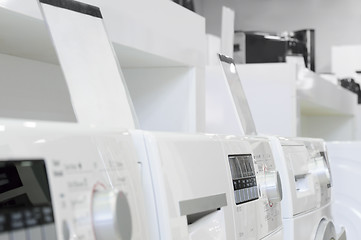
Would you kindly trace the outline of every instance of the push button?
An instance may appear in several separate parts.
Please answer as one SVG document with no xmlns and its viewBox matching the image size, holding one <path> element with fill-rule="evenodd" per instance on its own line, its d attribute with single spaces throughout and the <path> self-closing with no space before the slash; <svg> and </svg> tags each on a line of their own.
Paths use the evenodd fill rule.
<svg viewBox="0 0 361 240">
<path fill-rule="evenodd" d="M 238 199 L 238 203 L 241 203 L 242 202 L 241 197 L 241 190 L 237 190 Z"/>
<path fill-rule="evenodd" d="M 44 207 L 42 210 L 44 223 L 46 224 L 47 223 L 53 223 L 54 221 L 52 211 L 53 210 L 49 207 Z"/>
<path fill-rule="evenodd" d="M 245 189 L 241 189 L 243 190 L 240 190 L 241 200 L 241 202 L 244 202 L 245 200 Z"/>
<path fill-rule="evenodd" d="M 252 188 L 248 188 L 249 198 L 249 200 L 252 200 L 253 198 L 253 189 Z"/>
<path fill-rule="evenodd" d="M 0 214 L 0 233 L 5 231 L 7 230 L 7 226 L 5 225 L 7 225 L 6 216 L 5 214 Z"/>
<path fill-rule="evenodd" d="M 237 181 L 233 181 L 234 190 L 237 190 L 238 189 L 237 185 L 238 187 Z"/>
<path fill-rule="evenodd" d="M 10 223 L 11 229 L 20 229 L 25 227 L 24 224 L 22 212 L 14 212 L 10 214 Z"/>
<path fill-rule="evenodd" d="M 250 200 L 250 190 L 248 187 L 246 190 L 246 200 L 245 198 L 246 201 Z"/>
<path fill-rule="evenodd" d="M 234 191 L 235 201 L 236 204 L 240 202 L 238 191 Z"/>
<path fill-rule="evenodd" d="M 43 229 L 44 239 L 48 240 L 49 239 L 56 239 L 57 237 L 56 238 L 56 233 L 55 224 L 47 224 L 42 226 Z"/>
<path fill-rule="evenodd" d="M 26 231 L 24 230 L 16 230 L 12 232 L 11 232 L 10 236 L 11 240 L 22 240 L 26 239 Z"/>
<path fill-rule="evenodd" d="M 257 187 L 253 187 L 255 195 L 256 200 L 258 197 L 258 191 Z"/>
<path fill-rule="evenodd" d="M 34 213 L 34 211 L 28 210 L 27 209 L 24 213 L 25 223 L 27 227 L 32 227 L 36 226 L 40 224 L 40 219 L 38 215 L 37 217 Z"/>
<path fill-rule="evenodd" d="M 8 233 L 0 233 L 0 240 L 10 240 L 10 237 Z"/>
<path fill-rule="evenodd" d="M 42 240 L 42 235 L 41 228 L 39 225 L 38 227 L 34 227 L 30 228 L 27 230 L 28 236 L 29 237 L 28 240 Z"/>
</svg>

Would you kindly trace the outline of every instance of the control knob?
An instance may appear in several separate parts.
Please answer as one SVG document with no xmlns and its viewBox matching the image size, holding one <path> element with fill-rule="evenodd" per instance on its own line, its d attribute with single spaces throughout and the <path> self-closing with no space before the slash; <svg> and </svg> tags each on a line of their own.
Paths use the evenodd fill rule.
<svg viewBox="0 0 361 240">
<path fill-rule="evenodd" d="M 116 190 L 100 190 L 94 192 L 93 199 L 92 209 L 93 217 L 93 224 L 95 236 L 97 240 L 130 240 L 132 235 L 132 223 L 130 207 L 126 195 L 122 191 Z"/>
<path fill-rule="evenodd" d="M 262 187 L 267 196 L 269 202 L 272 203 L 277 203 L 281 201 L 282 199 L 282 189 L 280 177 L 278 171 L 266 171 L 265 174 L 265 181 L 263 186 Z"/>
</svg>

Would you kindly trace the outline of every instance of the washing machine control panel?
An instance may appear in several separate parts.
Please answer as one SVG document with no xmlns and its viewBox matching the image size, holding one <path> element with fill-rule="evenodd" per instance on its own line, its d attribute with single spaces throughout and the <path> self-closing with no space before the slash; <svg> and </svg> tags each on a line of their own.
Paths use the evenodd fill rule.
<svg viewBox="0 0 361 240">
<path fill-rule="evenodd" d="M 20 160 L 16 161 L 11 160 L 0 162 L 0 236 L 7 233 L 12 236 L 12 239 L 24 239 L 35 240 L 42 239 L 42 235 L 46 239 L 57 239 L 54 222 L 53 208 L 48 181 L 46 168 L 44 160 Z"/>
<path fill-rule="evenodd" d="M 268 140 L 261 138 L 253 138 L 251 142 L 256 170 L 257 179 L 260 189 L 261 196 L 257 204 L 258 226 L 258 234 L 260 240 L 271 233 L 281 231 L 282 227 L 282 217 L 281 208 L 282 190 L 280 176 L 276 168 L 274 159 L 270 143 Z"/>
<path fill-rule="evenodd" d="M 234 193 L 235 201 L 236 205 L 237 205 L 258 199 L 259 198 L 257 184 L 256 175 L 254 167 L 253 159 L 251 154 L 242 154 L 238 155 L 229 155 L 228 157 L 231 173 L 233 184 Z"/>
<path fill-rule="evenodd" d="M 232 205 L 235 222 L 235 234 L 237 240 L 260 239 L 264 239 L 271 235 L 273 236 L 277 235 L 279 240 L 282 235 L 282 225 L 281 206 L 280 202 L 282 195 L 278 172 L 276 170 L 275 164 L 270 143 L 267 138 L 255 137 L 251 136 L 245 137 L 226 136 L 223 141 L 223 146 L 227 154 L 230 171 L 229 176 L 232 180 L 229 185 L 230 191 L 233 190 L 235 202 Z M 241 192 L 251 192 L 251 196 L 250 200 L 238 199 Z"/>
<path fill-rule="evenodd" d="M 141 187 L 141 178 L 135 150 L 132 140 L 128 132 L 118 132 L 114 133 L 107 130 L 82 128 L 77 125 L 52 123 L 36 123 L 36 129 L 25 127 L 21 122 L 6 122 L 6 131 L 0 135 L 0 197 L 0 240 L 98 240 L 141 239 L 148 234 L 148 226 L 143 215 L 145 207 L 144 199 Z"/>
</svg>

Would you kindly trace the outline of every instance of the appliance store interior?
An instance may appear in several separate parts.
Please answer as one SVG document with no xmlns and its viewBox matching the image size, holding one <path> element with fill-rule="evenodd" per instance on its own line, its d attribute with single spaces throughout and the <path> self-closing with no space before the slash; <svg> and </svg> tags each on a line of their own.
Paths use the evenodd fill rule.
<svg viewBox="0 0 361 240">
<path fill-rule="evenodd" d="M 361 43 L 360 16 L 361 2 L 357 0 L 302 0 L 76 0 L 0 0 L 0 240 L 347 240 L 361 240 L 361 194 L 355 189 L 361 172 Z"/>
</svg>

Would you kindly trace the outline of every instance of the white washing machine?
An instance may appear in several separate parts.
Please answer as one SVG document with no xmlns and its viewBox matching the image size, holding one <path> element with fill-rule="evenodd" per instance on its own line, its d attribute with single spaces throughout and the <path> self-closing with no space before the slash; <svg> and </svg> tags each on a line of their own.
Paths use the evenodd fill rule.
<svg viewBox="0 0 361 240">
<path fill-rule="evenodd" d="M 120 131 L 116 133 L 105 130 L 93 130 L 86 128 L 82 128 L 74 124 L 66 124 L 0 120 L 0 240 L 62 240 L 99 239 L 113 240 L 148 239 L 149 227 L 145 222 L 145 198 L 142 191 L 141 178 L 137 164 L 136 154 L 132 140 L 128 132 Z"/>
<path fill-rule="evenodd" d="M 333 198 L 332 212 L 335 218 L 335 222 L 337 225 L 344 224 L 347 232 L 347 238 L 353 240 L 359 239 L 361 235 L 360 222 L 361 224 L 361 194 L 357 191 L 355 186 L 359 181 L 359 177 L 361 170 L 361 161 L 360 157 L 361 153 L 361 142 L 357 141 L 358 142 L 327 142 L 327 146 L 328 154 L 331 165 L 333 184 L 332 198 Z"/>
<path fill-rule="evenodd" d="M 285 239 L 313 239 L 321 239 L 325 240 L 340 239 L 346 239 L 344 230 L 337 236 L 331 212 L 331 178 L 327 156 L 324 146 L 324 142 L 319 139 L 309 139 L 297 138 L 291 139 L 271 137 L 276 161 L 277 168 L 280 172 L 283 189 L 285 193 L 282 204 L 282 211 L 285 233 Z"/>
<path fill-rule="evenodd" d="M 160 239 L 238 239 L 282 239 L 282 226 L 280 204 L 281 192 L 276 172 L 274 170 L 273 158 L 264 152 L 263 140 L 252 141 L 232 136 L 193 134 L 156 133 L 136 131 L 131 133 L 137 146 L 143 169 L 143 177 L 148 175 L 144 172 L 149 172 L 148 178 L 143 178 L 143 182 L 146 189 L 153 188 Z M 258 155 L 254 157 L 253 146 Z"/>
<path fill-rule="evenodd" d="M 321 155 L 320 147 L 325 154 L 324 145 L 321 139 L 285 139 L 276 137 L 264 136 L 271 140 L 272 151 L 276 164 L 276 168 L 280 173 L 282 184 L 283 195 L 282 206 L 282 212 L 284 228 L 284 239 L 336 239 L 335 228 L 332 221 L 330 202 L 331 185 L 330 170 L 327 159 L 327 154 Z M 211 79 L 207 80 L 207 103 L 208 105 L 206 114 L 207 118 L 207 125 L 206 127 L 208 131 L 237 134 L 241 136 L 248 135 L 257 135 L 256 129 L 250 109 L 238 74 L 233 59 L 220 55 L 221 64 L 225 77 L 222 79 Z M 344 232 L 341 233 L 340 238 L 345 238 Z"/>
</svg>

